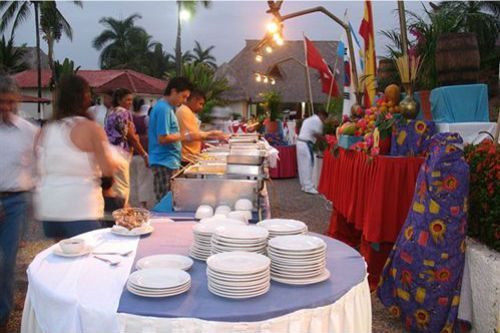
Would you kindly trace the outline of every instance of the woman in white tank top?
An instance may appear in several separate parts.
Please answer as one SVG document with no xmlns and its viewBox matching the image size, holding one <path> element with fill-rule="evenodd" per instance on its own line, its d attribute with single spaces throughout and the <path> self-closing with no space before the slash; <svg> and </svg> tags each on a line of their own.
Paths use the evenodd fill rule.
<svg viewBox="0 0 500 333">
<path fill-rule="evenodd" d="M 103 216 L 103 209 L 104 205 L 100 183 L 101 176 L 112 176 L 115 164 L 107 147 L 107 138 L 103 129 L 96 123 L 88 119 L 86 111 L 90 104 L 91 98 L 89 85 L 84 79 L 76 75 L 69 75 L 60 80 L 56 94 L 56 105 L 53 118 L 43 129 L 37 145 L 38 169 L 38 183 L 35 193 L 35 210 L 37 219 L 43 221 L 45 236 L 59 238 L 71 237 L 100 227 L 100 220 Z"/>
</svg>

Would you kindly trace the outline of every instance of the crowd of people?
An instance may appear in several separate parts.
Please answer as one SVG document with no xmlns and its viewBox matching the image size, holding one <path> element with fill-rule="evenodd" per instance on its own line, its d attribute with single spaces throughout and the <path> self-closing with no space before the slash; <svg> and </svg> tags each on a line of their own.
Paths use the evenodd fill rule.
<svg viewBox="0 0 500 333">
<path fill-rule="evenodd" d="M 162 199 L 169 190 L 171 176 L 184 163 L 192 161 L 201 151 L 202 141 L 206 139 L 226 139 L 222 131 L 202 132 L 196 114 L 202 110 L 206 99 L 186 78 L 178 77 L 170 80 L 162 97 L 151 107 L 126 88 L 104 93 L 103 104 L 91 109 L 92 99 L 91 88 L 86 80 L 77 75 L 68 75 L 60 79 L 56 90 L 53 117 L 40 128 L 18 116 L 17 109 L 20 94 L 14 79 L 8 76 L 0 76 L 0 150 L 3 154 L 0 163 L 0 260 L 0 327 L 5 327 L 13 302 L 13 289 L 15 262 L 23 227 L 27 222 L 29 205 L 33 202 L 35 219 L 42 222 L 45 236 L 57 240 L 66 238 L 109 225 L 110 212 L 131 205 L 149 208 Z"/>
</svg>

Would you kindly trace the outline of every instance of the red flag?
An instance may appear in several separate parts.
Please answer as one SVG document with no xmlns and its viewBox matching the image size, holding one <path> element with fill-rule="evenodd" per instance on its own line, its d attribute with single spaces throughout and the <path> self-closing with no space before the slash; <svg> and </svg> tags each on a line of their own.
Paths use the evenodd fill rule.
<svg viewBox="0 0 500 333">
<path fill-rule="evenodd" d="M 329 94 L 334 97 L 338 96 L 339 94 L 338 88 L 335 80 L 333 75 L 328 66 L 319 52 L 311 41 L 306 37 L 304 37 L 305 42 L 306 46 L 306 58 L 307 66 L 318 70 L 322 84 L 322 92 Z"/>
</svg>

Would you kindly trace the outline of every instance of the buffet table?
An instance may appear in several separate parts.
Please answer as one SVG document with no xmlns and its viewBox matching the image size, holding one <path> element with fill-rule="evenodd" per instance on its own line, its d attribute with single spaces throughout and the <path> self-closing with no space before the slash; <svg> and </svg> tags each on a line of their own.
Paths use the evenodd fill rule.
<svg viewBox="0 0 500 333">
<path fill-rule="evenodd" d="M 273 282 L 270 291 L 265 295 L 245 300 L 232 300 L 215 296 L 208 291 L 204 262 L 197 261 L 189 271 L 192 281 L 190 290 L 186 293 L 168 298 L 144 298 L 130 294 L 124 287 L 135 261 L 145 256 L 162 253 L 187 254 L 192 240 L 192 222 L 171 222 L 167 220 L 152 223 L 155 229 L 152 235 L 139 237 L 121 237 L 110 233 L 108 228 L 81 235 L 90 243 L 118 247 L 122 250 L 135 250 L 129 257 L 122 257 L 119 265 L 113 267 L 88 255 L 75 258 L 63 258 L 52 254 L 54 246 L 38 254 L 28 268 L 29 284 L 22 321 L 22 332 L 66 333 L 91 332 L 291 332 L 371 332 L 371 304 L 364 260 L 355 250 L 338 241 L 321 236 L 328 246 L 327 266 L 331 273 L 330 279 L 324 282 L 307 286 L 292 286 Z"/>
<path fill-rule="evenodd" d="M 378 156 L 371 159 L 364 153 L 340 148 L 338 157 L 333 157 L 329 150 L 325 151 L 321 176 L 318 191 L 333 203 L 334 209 L 331 218 L 328 235 L 341 240 L 354 247 L 360 246 L 360 250 L 368 264 L 370 286 L 375 287 L 378 282 L 378 276 L 406 218 L 413 195 L 417 176 L 424 159 L 415 157 L 402 157 Z"/>
<path fill-rule="evenodd" d="M 297 162 L 296 145 L 290 145 L 288 146 L 278 146 L 274 147 L 279 151 L 279 159 L 275 168 L 269 168 L 269 173 L 271 178 L 275 179 L 280 178 L 295 178 L 297 175 Z"/>
</svg>

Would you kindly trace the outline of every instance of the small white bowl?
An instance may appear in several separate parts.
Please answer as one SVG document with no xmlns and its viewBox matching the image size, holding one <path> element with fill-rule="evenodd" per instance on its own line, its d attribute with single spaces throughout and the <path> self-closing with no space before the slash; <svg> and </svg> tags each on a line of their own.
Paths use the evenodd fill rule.
<svg viewBox="0 0 500 333">
<path fill-rule="evenodd" d="M 66 254 L 75 254 L 80 253 L 84 250 L 86 246 L 85 244 L 85 240 L 81 238 L 72 238 L 70 239 L 66 239 L 59 241 L 59 245 L 62 251 Z"/>
<path fill-rule="evenodd" d="M 252 220 L 253 216 L 252 217 L 252 212 L 248 210 L 238 210 L 234 212 L 236 212 L 241 213 L 248 221 Z"/>
<path fill-rule="evenodd" d="M 231 207 L 230 207 L 226 205 L 220 205 L 216 208 L 214 216 L 215 215 L 222 215 L 227 216 L 228 213 L 232 211 Z"/>
<path fill-rule="evenodd" d="M 195 218 L 198 219 L 210 218 L 211 217 L 214 215 L 214 211 L 212 207 L 208 205 L 200 205 L 197 209 L 195 214 Z"/>
<path fill-rule="evenodd" d="M 247 199 L 240 199 L 236 201 L 235 206 L 235 211 L 250 211 L 253 209 L 253 205 L 251 200 Z"/>
<path fill-rule="evenodd" d="M 231 219 L 233 219 L 240 220 L 246 224 L 248 224 L 249 219 L 248 218 L 248 211 L 233 211 L 229 213 L 228 213 L 227 217 Z"/>
</svg>

